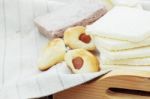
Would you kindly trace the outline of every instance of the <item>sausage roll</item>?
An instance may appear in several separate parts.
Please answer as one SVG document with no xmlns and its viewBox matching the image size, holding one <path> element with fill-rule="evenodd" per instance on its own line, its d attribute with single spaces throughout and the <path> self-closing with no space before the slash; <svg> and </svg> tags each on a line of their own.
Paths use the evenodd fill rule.
<svg viewBox="0 0 150 99">
<path fill-rule="evenodd" d="M 53 40 L 49 42 L 47 46 L 44 50 L 38 61 L 38 65 L 39 69 L 43 71 L 43 70 L 47 70 L 48 69 L 54 65 L 64 60 L 64 56 L 66 51 L 66 48 L 63 40 L 59 38 L 55 39 L 53 39 Z"/>
<path fill-rule="evenodd" d="M 65 55 L 65 61 L 66 63 L 72 71 L 74 73 L 83 73 L 92 72 L 96 72 L 100 70 L 99 63 L 99 62 L 96 56 L 95 56 L 90 52 L 84 49 L 76 49 L 68 51 Z"/>
<path fill-rule="evenodd" d="M 67 29 L 64 33 L 64 40 L 65 44 L 69 46 L 69 47 L 73 49 L 82 48 L 88 50 L 95 50 L 95 46 L 93 42 L 92 43 L 92 39 L 91 35 L 87 35 L 85 32 L 85 27 L 81 26 L 75 26 L 77 27 L 72 27 Z"/>
</svg>

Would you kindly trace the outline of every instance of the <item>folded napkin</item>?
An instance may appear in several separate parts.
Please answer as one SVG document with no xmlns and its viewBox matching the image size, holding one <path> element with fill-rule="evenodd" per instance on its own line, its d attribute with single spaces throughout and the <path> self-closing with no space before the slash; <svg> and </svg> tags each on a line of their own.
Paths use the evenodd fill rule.
<svg viewBox="0 0 150 99">
<path fill-rule="evenodd" d="M 47 96 L 64 90 L 81 84 L 91 80 L 97 77 L 99 77 L 103 75 L 104 74 L 108 73 L 110 70 L 111 69 L 106 69 L 99 72 L 91 73 L 76 74 L 72 74 L 70 70 L 66 65 L 64 62 L 59 64 L 58 64 L 47 71 L 34 76 L 33 76 L 26 78 L 22 78 L 19 83 L 15 82 L 11 83 L 6 85 L 4 85 L 4 87 L 0 89 L 1 93 L 0 94 L 0 99 L 22 99 L 35 98 L 45 96 Z M 38 91 L 39 90 L 41 91 Z"/>
</svg>

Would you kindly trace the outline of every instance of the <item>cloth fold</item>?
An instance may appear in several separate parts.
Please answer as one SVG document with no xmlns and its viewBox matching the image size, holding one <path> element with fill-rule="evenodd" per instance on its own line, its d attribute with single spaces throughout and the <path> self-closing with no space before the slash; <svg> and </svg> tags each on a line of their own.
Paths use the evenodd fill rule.
<svg viewBox="0 0 150 99">
<path fill-rule="evenodd" d="M 97 77 L 100 77 L 105 74 L 109 72 L 110 70 L 111 69 L 106 69 L 99 72 L 92 73 L 78 74 L 72 74 L 69 68 L 68 68 L 64 62 L 58 64 L 47 71 L 38 74 L 34 76 L 23 78 L 18 82 L 14 82 L 6 85 L 0 89 L 0 98 L 3 99 L 23 99 L 32 98 L 36 98 L 53 94 L 57 92 L 59 92 L 84 83 L 93 79 Z"/>
</svg>

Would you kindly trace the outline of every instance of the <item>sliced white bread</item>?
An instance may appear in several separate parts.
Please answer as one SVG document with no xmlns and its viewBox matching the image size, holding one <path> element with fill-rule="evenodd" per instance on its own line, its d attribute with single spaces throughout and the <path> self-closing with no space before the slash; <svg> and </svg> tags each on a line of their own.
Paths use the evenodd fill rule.
<svg viewBox="0 0 150 99">
<path fill-rule="evenodd" d="M 118 7 L 115 7 L 106 14 L 101 18 L 97 21 L 91 25 L 87 26 L 87 33 L 103 37 L 116 39 L 121 40 L 123 40 L 133 42 L 139 42 L 144 40 L 150 37 L 150 12 L 148 11 L 142 10 L 140 9 L 120 6 L 116 6 Z"/>
<path fill-rule="evenodd" d="M 107 58 L 106 56 L 102 55 L 101 56 L 101 60 L 102 64 L 109 65 L 127 65 L 140 66 L 150 66 L 150 57 L 148 58 L 140 58 L 132 59 L 118 60 L 112 60 Z"/>
<path fill-rule="evenodd" d="M 46 36 L 50 38 L 53 37 L 62 37 L 63 35 L 64 30 L 69 27 L 76 26 L 78 25 L 85 26 L 94 22 L 101 17 L 106 13 L 106 10 L 104 6 L 96 0 L 82 0 L 79 2 L 73 2 L 72 0 L 72 3 L 58 10 L 56 10 L 46 15 L 38 17 L 34 20 L 36 25 L 38 28 L 39 32 L 40 32 Z"/>
<path fill-rule="evenodd" d="M 97 36 L 96 37 L 95 35 L 94 40 L 95 45 L 99 46 L 107 50 L 114 51 L 129 50 L 130 49 L 142 47 L 149 46 L 150 44 L 150 38 L 147 39 L 141 42 L 136 43 L 125 41 L 118 40 L 114 39 L 105 38 Z"/>
<path fill-rule="evenodd" d="M 113 60 L 129 59 L 139 58 L 143 58 L 150 57 L 150 47 L 146 47 L 138 48 L 130 50 L 116 51 L 111 52 L 113 51 L 109 51 L 98 46 L 97 47 L 101 54 L 102 55 L 106 56 L 106 58 Z"/>
</svg>

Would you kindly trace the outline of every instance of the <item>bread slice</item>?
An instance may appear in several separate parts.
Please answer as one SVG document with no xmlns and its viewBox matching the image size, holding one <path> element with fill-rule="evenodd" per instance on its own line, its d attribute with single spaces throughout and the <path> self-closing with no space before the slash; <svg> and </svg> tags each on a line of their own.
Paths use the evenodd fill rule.
<svg viewBox="0 0 150 99">
<path fill-rule="evenodd" d="M 148 58 L 138 58 L 132 59 L 118 60 L 112 60 L 105 57 L 107 56 L 101 55 L 101 60 L 102 64 L 107 65 L 125 65 L 138 66 L 150 66 L 150 57 Z"/>
<path fill-rule="evenodd" d="M 94 40 L 95 45 L 96 45 L 110 51 L 119 51 L 133 49 L 134 48 L 145 47 L 150 45 L 150 38 L 147 39 L 142 42 L 135 43 L 131 42 L 118 40 L 106 38 L 101 37 L 97 36 L 96 37 L 95 35 Z"/>
<path fill-rule="evenodd" d="M 49 38 L 54 37 L 62 37 L 63 35 L 64 30 L 69 27 L 80 25 L 81 26 L 85 26 L 95 21 L 101 17 L 106 13 L 106 9 L 105 8 L 102 4 L 95 0 L 82 0 L 79 2 L 71 2 L 73 3 L 62 8 L 48 14 L 43 16 L 37 17 L 34 21 L 36 25 L 38 28 L 39 32 L 43 34 Z"/>
<path fill-rule="evenodd" d="M 103 55 L 107 57 L 108 59 L 115 60 L 129 59 L 142 58 L 150 57 L 150 49 L 149 51 L 150 47 L 150 46 L 148 47 L 137 48 L 135 49 L 129 50 L 117 51 L 113 51 L 113 52 L 102 48 L 97 46 L 97 47 L 101 54 L 103 57 Z"/>
<path fill-rule="evenodd" d="M 103 37 L 115 39 L 128 41 L 133 42 L 139 42 L 144 40 L 150 37 L 150 12 L 148 11 L 143 10 L 135 8 L 116 6 L 118 7 L 115 7 L 111 10 L 105 15 L 100 19 L 91 25 L 87 26 L 87 33 L 94 34 L 92 35 L 97 35 Z"/>
</svg>

